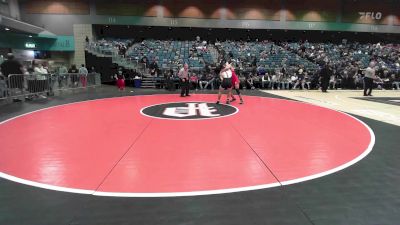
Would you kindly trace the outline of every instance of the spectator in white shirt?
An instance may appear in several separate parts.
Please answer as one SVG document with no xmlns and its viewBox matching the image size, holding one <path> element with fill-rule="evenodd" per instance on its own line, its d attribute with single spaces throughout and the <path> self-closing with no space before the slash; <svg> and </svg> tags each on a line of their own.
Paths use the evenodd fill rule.
<svg viewBox="0 0 400 225">
<path fill-rule="evenodd" d="M 87 69 L 84 64 L 82 64 L 78 71 L 79 72 L 80 80 L 82 84 L 83 87 L 86 87 L 87 81 L 88 70 Z"/>
</svg>

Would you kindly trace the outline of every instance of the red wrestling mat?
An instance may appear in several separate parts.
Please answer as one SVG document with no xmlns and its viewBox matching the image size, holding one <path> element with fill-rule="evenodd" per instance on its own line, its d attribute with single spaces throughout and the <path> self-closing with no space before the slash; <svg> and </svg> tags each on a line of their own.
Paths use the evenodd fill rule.
<svg viewBox="0 0 400 225">
<path fill-rule="evenodd" d="M 258 189 L 295 183 L 320 177 L 343 169 L 359 161 L 370 152 L 374 143 L 374 133 L 362 122 L 346 114 L 304 103 L 278 99 L 244 96 L 245 104 L 241 105 L 235 102 L 230 106 L 214 104 L 217 96 L 196 94 L 185 98 L 173 95 L 136 96 L 96 100 L 53 107 L 17 117 L 0 124 L 1 147 L 0 152 L 0 176 L 17 182 L 49 189 L 80 193 L 111 196 L 174 196 L 212 194 Z"/>
</svg>

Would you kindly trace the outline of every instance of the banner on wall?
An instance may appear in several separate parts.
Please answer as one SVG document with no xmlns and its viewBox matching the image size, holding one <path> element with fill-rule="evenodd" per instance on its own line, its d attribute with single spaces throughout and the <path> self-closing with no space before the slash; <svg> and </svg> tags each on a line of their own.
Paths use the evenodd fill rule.
<svg viewBox="0 0 400 225">
<path fill-rule="evenodd" d="M 72 36 L 56 36 L 56 38 L 55 38 L 51 36 L 49 37 L 44 35 L 40 35 L 37 37 L 41 40 L 41 45 L 38 46 L 38 50 L 57 51 L 74 51 L 75 49 L 74 37 Z"/>
</svg>

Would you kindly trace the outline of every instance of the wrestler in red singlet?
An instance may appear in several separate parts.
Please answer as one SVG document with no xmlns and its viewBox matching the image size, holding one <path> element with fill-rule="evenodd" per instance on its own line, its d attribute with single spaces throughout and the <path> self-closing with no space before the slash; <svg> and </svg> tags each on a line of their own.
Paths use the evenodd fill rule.
<svg viewBox="0 0 400 225">
<path fill-rule="evenodd" d="M 231 69 L 232 73 L 232 85 L 234 88 L 236 84 L 239 84 L 239 80 L 238 77 L 235 72 L 233 68 Z"/>
<path fill-rule="evenodd" d="M 240 88 L 240 82 L 236 73 L 235 72 L 234 68 L 233 67 L 231 68 L 232 74 L 232 85 L 240 99 L 240 104 L 243 104 L 244 102 L 241 95 L 239 88 Z M 232 100 L 230 101 L 234 101 L 236 100 L 233 95 L 232 93 Z"/>
</svg>

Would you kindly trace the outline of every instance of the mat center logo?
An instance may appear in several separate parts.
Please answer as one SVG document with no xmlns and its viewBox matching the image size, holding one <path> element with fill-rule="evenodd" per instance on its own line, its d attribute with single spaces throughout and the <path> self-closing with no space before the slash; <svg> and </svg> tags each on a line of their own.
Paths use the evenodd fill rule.
<svg viewBox="0 0 400 225">
<path fill-rule="evenodd" d="M 212 103 L 204 102 L 175 102 L 173 103 L 166 103 L 149 106 L 142 109 L 141 112 L 144 115 L 155 118 L 169 119 L 184 120 L 209 119 L 225 117 L 234 114 L 238 112 L 237 108 L 230 105 Z"/>
</svg>

